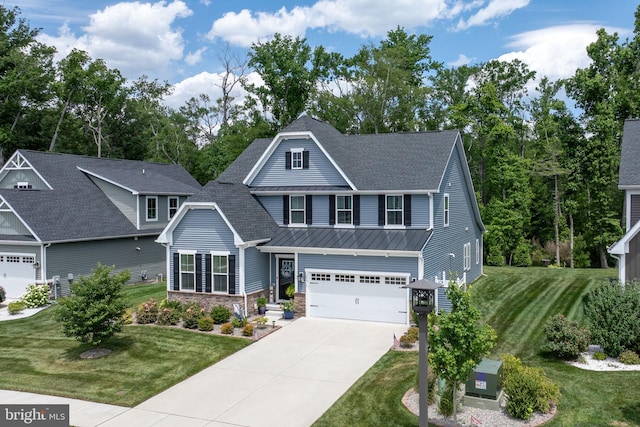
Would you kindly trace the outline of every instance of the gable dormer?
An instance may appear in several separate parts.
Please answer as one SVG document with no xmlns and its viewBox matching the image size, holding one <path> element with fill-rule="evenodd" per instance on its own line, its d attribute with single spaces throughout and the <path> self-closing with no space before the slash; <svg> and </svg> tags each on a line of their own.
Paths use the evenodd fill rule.
<svg viewBox="0 0 640 427">
<path fill-rule="evenodd" d="M 51 190 L 52 188 L 44 178 L 20 152 L 16 151 L 12 157 L 5 163 L 0 171 L 0 188 L 27 190 Z"/>
</svg>

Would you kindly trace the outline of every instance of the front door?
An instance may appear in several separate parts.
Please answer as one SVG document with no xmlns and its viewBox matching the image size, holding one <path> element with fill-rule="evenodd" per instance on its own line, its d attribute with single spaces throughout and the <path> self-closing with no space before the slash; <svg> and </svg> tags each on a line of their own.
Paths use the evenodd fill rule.
<svg viewBox="0 0 640 427">
<path fill-rule="evenodd" d="M 289 299 L 285 292 L 288 286 L 292 283 L 294 283 L 295 276 L 294 265 L 294 259 L 280 258 L 278 262 L 278 277 L 279 281 L 278 292 L 278 298 L 282 300 L 285 299 Z"/>
</svg>

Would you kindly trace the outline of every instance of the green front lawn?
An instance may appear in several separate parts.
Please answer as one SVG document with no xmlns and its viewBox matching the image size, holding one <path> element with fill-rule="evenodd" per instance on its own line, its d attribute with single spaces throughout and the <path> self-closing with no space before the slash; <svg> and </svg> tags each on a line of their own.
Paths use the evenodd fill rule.
<svg viewBox="0 0 640 427">
<path fill-rule="evenodd" d="M 91 348 L 61 334 L 60 326 L 52 319 L 53 308 L 49 308 L 29 318 L 0 322 L 0 346 L 1 388 L 62 396 L 132 407 L 250 344 L 246 339 L 216 336 L 181 329 L 151 326 L 127 326 L 108 343 L 102 346 L 113 351 L 110 355 L 101 359 L 85 360 L 79 358 L 79 354 Z M 160 301 L 166 294 L 166 284 L 125 286 L 125 295 L 130 305 L 134 306 L 153 297 Z"/>
<path fill-rule="evenodd" d="M 498 332 L 498 342 L 491 357 L 499 358 L 502 353 L 513 353 L 529 365 L 543 367 L 550 378 L 560 385 L 562 395 L 557 414 L 546 426 L 640 426 L 640 372 L 601 372 L 585 371 L 546 357 L 538 352 L 543 339 L 542 327 L 548 317 L 560 312 L 585 325 L 581 297 L 603 281 L 616 276 L 616 272 L 612 270 L 528 268 L 485 268 L 486 277 L 481 278 L 472 288 L 474 302 L 481 311 L 484 319 Z M 418 421 L 400 402 L 405 391 L 417 384 L 417 353 L 390 352 L 384 356 L 316 422 L 313 426 L 332 426 L 339 425 L 366 426 L 380 425 L 393 426 L 416 426 Z"/>
</svg>

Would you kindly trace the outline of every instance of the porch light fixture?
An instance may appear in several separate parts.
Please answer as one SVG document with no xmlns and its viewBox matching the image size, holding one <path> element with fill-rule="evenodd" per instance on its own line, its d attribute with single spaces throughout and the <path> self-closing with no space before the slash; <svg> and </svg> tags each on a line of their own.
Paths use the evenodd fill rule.
<svg viewBox="0 0 640 427">
<path fill-rule="evenodd" d="M 300 272 L 298 275 L 298 282 L 300 283 L 304 283 L 304 279 L 305 277 L 303 272 Z"/>
<path fill-rule="evenodd" d="M 34 269 L 38 269 L 40 266 L 40 265 L 39 261 L 35 261 L 32 265 L 32 266 Z"/>
<path fill-rule="evenodd" d="M 419 427 L 428 427 L 428 335 L 427 330 L 428 322 L 427 315 L 432 312 L 435 307 L 435 291 L 442 286 L 426 279 L 422 279 L 417 281 L 413 281 L 409 284 L 402 287 L 410 289 L 411 295 L 412 308 L 418 316 L 419 338 Z"/>
</svg>

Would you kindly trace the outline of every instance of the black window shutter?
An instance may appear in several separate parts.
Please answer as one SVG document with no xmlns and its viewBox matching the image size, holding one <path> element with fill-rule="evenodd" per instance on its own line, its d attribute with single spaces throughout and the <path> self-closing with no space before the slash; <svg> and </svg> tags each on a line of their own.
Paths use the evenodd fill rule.
<svg viewBox="0 0 640 427">
<path fill-rule="evenodd" d="M 308 225 L 312 225 L 312 216 L 313 218 L 312 211 L 312 195 L 306 195 L 305 198 L 305 206 L 306 224 Z"/>
<path fill-rule="evenodd" d="M 288 226 L 289 222 L 289 196 L 287 195 L 283 195 L 283 224 Z"/>
<path fill-rule="evenodd" d="M 210 293 L 212 292 L 212 270 L 211 272 L 212 264 L 212 258 L 211 254 L 206 254 L 205 257 L 205 292 Z"/>
<path fill-rule="evenodd" d="M 357 226 L 360 225 L 360 195 L 354 195 L 353 198 L 352 202 L 353 212 L 353 224 Z"/>
<path fill-rule="evenodd" d="M 310 152 L 308 151 L 303 151 L 303 169 L 309 169 L 309 156 Z"/>
<path fill-rule="evenodd" d="M 291 169 L 291 153 L 292 152 L 289 151 L 285 152 L 285 169 Z"/>
<path fill-rule="evenodd" d="M 411 226 L 411 195 L 404 195 L 403 200 L 404 198 L 404 225 L 407 226 Z"/>
<path fill-rule="evenodd" d="M 172 290 L 177 291 L 181 290 L 180 289 L 179 284 L 180 286 L 180 254 L 178 253 L 174 253 L 173 256 L 173 285 Z"/>
<path fill-rule="evenodd" d="M 379 195 L 378 198 L 378 225 L 380 226 L 384 226 L 385 224 L 385 195 Z"/>
<path fill-rule="evenodd" d="M 195 283 L 196 281 L 195 288 L 196 292 L 202 292 L 202 258 L 203 254 L 196 254 L 195 257 L 195 264 L 196 272 Z"/>
<path fill-rule="evenodd" d="M 229 255 L 228 258 L 228 274 L 229 290 L 229 294 L 236 294 L 236 288 L 235 265 L 235 255 Z"/>
<path fill-rule="evenodd" d="M 329 198 L 329 225 L 334 225 L 336 221 L 335 215 L 336 205 L 336 196 L 334 195 L 330 195 Z"/>
</svg>

